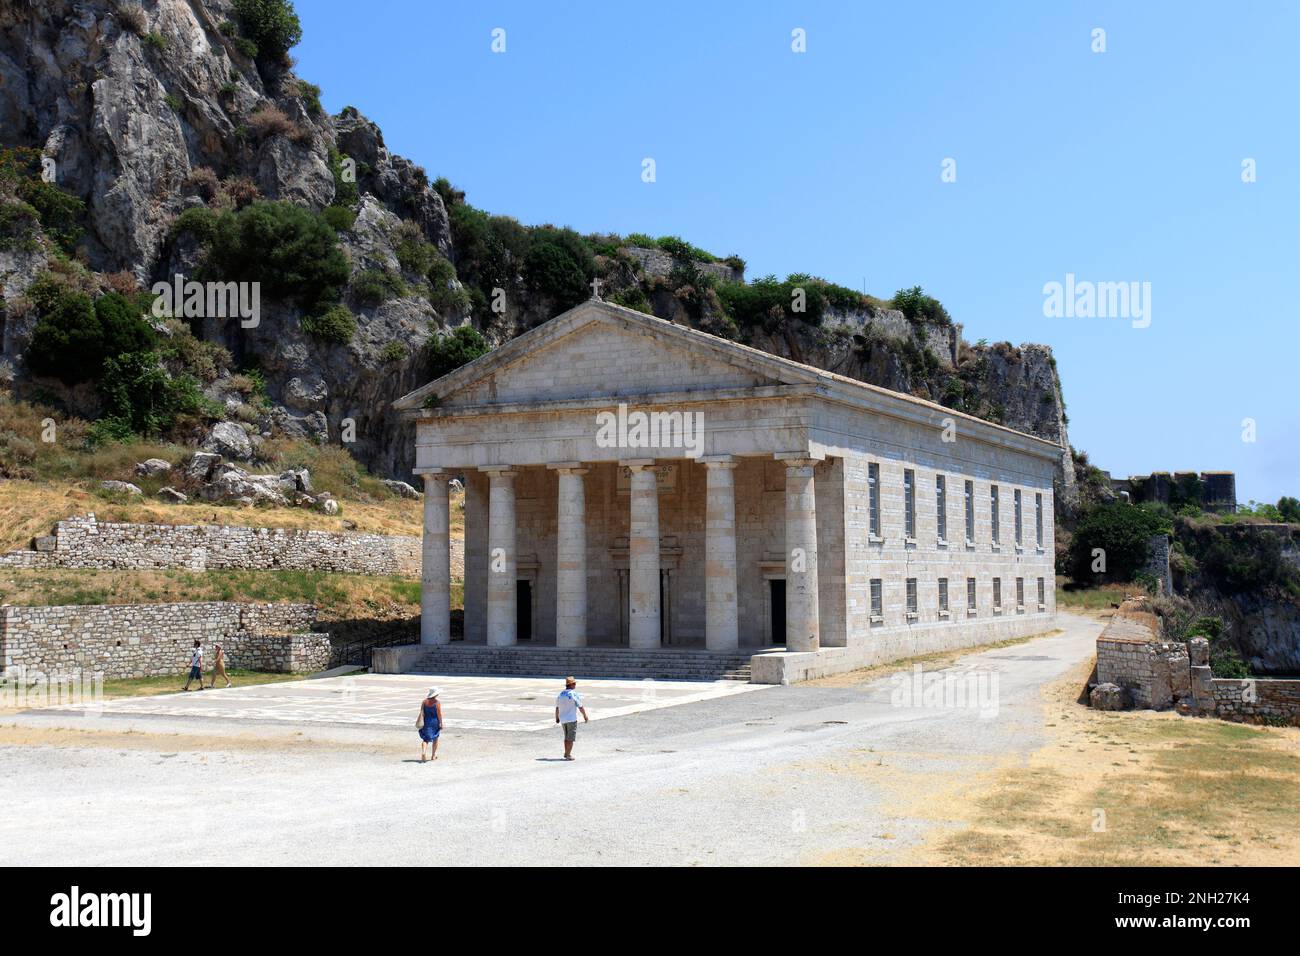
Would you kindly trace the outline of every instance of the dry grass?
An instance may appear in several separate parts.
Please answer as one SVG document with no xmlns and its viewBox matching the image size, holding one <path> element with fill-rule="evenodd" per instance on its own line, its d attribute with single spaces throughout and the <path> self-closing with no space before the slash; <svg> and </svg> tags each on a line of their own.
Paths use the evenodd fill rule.
<svg viewBox="0 0 1300 956">
<path fill-rule="evenodd" d="M 39 570 L 0 569 L 0 605 L 41 606 L 219 601 L 276 602 L 305 602 L 317 604 L 323 620 L 418 614 L 420 597 L 419 579 L 312 571 L 194 571 L 172 570 L 148 571 L 106 571 L 71 569 Z"/>
<path fill-rule="evenodd" d="M 378 503 L 344 501 L 341 515 L 329 516 L 308 508 L 241 508 L 200 503 L 175 505 L 149 499 L 109 500 L 83 483 L 62 482 L 42 483 L 0 480 L 0 552 L 27 548 L 33 536 L 49 534 L 57 520 L 94 512 L 99 520 L 171 524 L 201 524 L 366 532 L 391 535 L 421 535 L 422 503 L 393 497 Z M 463 513 L 454 505 L 451 515 L 463 534 Z"/>
<path fill-rule="evenodd" d="M 1007 765 L 986 775 L 971 792 L 924 798 L 931 815 L 960 825 L 957 832 L 943 831 L 920 850 L 916 862 L 968 865 L 1295 865 L 1300 851 L 1300 729 L 1251 727 L 1213 720 L 1181 717 L 1170 712 L 1097 712 L 1074 701 L 1090 663 L 1047 690 L 1044 703 L 1051 742 L 1022 765 Z"/>
</svg>

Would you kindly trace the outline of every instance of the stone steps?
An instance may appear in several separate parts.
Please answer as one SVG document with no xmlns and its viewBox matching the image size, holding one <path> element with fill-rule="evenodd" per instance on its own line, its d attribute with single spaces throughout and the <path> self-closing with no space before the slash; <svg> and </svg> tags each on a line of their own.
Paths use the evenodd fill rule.
<svg viewBox="0 0 1300 956">
<path fill-rule="evenodd" d="M 451 645 L 428 650 L 409 668 L 408 673 L 499 676 L 550 676 L 560 678 L 571 675 L 581 678 L 612 678 L 710 681 L 719 680 L 750 681 L 750 654 L 717 654 L 699 650 L 673 649 L 643 651 L 615 648 L 567 648 L 527 647 L 499 648 Z"/>
</svg>

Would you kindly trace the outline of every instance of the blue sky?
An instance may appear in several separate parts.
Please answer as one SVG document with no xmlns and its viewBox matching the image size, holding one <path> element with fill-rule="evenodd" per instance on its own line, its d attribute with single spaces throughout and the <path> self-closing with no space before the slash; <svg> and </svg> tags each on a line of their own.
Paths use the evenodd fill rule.
<svg viewBox="0 0 1300 956">
<path fill-rule="evenodd" d="M 1300 126 L 1297 122 L 1299 3 L 939 3 L 450 3 L 425 0 L 298 0 L 306 38 L 296 50 L 299 74 L 321 85 L 327 109 L 354 105 L 382 126 L 388 146 L 465 189 L 470 202 L 491 212 L 594 231 L 673 233 L 718 254 L 744 256 L 750 277 L 806 271 L 884 297 L 916 283 L 943 301 L 970 341 L 1044 342 L 1055 349 L 1068 406 L 1071 442 L 1116 476 L 1160 470 L 1235 470 L 1240 500 L 1300 494 L 1297 297 L 1300 208 Z M 1069 273 L 1082 280 L 1151 282 L 1151 326 L 1137 329 L 1128 319 L 1046 318 L 1042 286 Z M 793 29 L 806 30 L 806 53 L 791 52 Z M 506 53 L 491 52 L 492 30 L 505 29 Z M 956 183 L 940 181 L 944 159 L 956 160 Z M 640 179 L 645 157 L 656 161 L 657 182 Z M 1245 158 L 1256 162 L 1257 182 L 1241 182 Z M 1094 28 L 1105 29 L 1106 52 L 1092 52 Z M 1243 441 L 1243 419 L 1255 422 L 1255 442 Z"/>
</svg>

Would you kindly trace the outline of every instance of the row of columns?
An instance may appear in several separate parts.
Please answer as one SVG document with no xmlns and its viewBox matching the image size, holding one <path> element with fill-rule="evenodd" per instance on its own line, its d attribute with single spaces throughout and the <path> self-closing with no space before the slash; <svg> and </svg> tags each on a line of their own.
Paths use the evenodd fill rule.
<svg viewBox="0 0 1300 956">
<path fill-rule="evenodd" d="M 704 584 L 706 649 L 733 652 L 738 648 L 737 563 L 734 471 L 737 462 L 730 455 L 701 458 L 706 467 Z M 802 455 L 779 456 L 786 464 L 785 501 L 786 575 L 786 641 L 788 650 L 817 650 L 819 629 L 814 461 Z M 661 634 L 659 500 L 654 459 L 619 462 L 630 470 L 629 599 L 629 647 L 658 648 Z M 550 465 L 560 479 L 557 506 L 557 647 L 579 647 L 587 644 L 587 537 L 584 475 L 590 470 L 575 461 Z M 506 466 L 481 469 L 489 476 L 488 504 L 486 642 L 494 646 L 514 645 L 517 639 L 515 470 Z M 450 559 L 448 473 L 438 469 L 420 469 L 425 485 L 422 592 L 421 644 L 444 644 L 450 642 Z"/>
</svg>

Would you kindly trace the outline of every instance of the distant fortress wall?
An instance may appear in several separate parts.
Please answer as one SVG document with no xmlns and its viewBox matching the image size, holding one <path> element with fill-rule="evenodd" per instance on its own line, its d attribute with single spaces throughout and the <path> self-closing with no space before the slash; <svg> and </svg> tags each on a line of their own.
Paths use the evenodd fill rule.
<svg viewBox="0 0 1300 956">
<path fill-rule="evenodd" d="M 1117 493 L 1127 494 L 1133 503 L 1156 502 L 1176 507 L 1188 503 L 1197 504 L 1205 510 L 1235 512 L 1237 505 L 1234 473 L 1225 471 L 1200 472 L 1154 472 L 1149 475 L 1132 476 L 1125 479 L 1111 479 L 1111 487 Z"/>
</svg>

